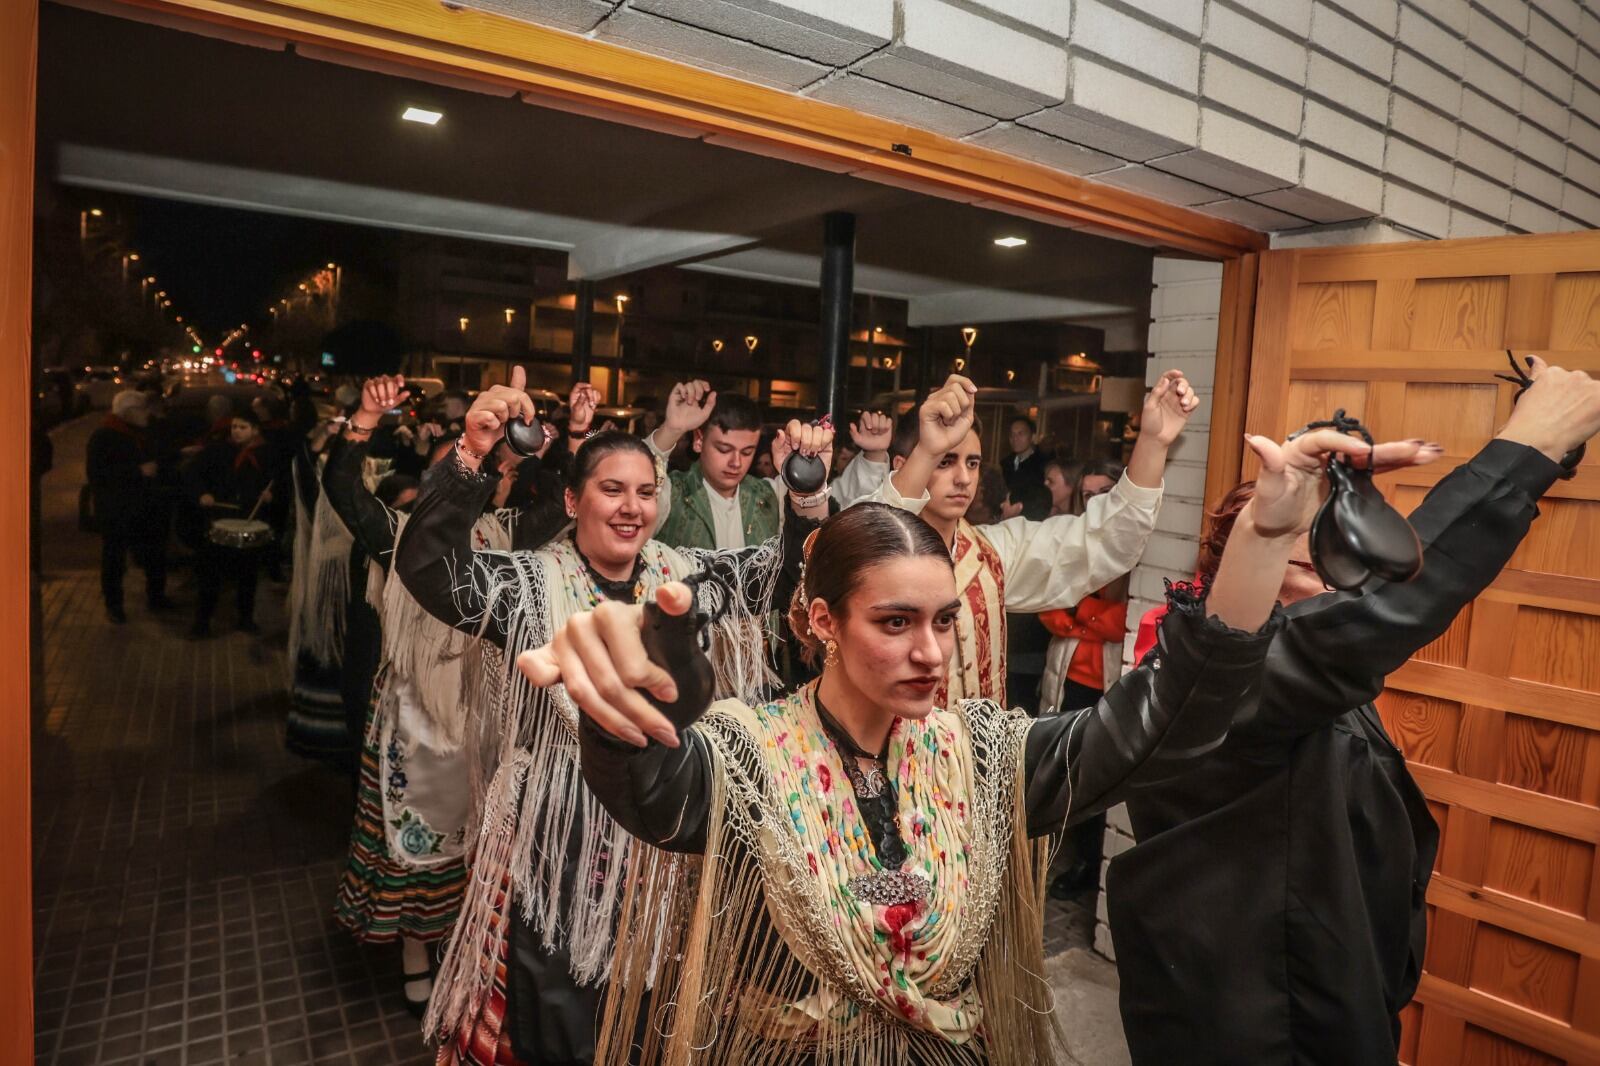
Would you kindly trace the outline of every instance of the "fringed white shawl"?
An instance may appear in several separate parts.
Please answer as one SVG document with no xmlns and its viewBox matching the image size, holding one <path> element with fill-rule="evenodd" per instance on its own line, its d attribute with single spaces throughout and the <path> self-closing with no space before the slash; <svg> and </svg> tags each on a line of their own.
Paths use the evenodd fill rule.
<svg viewBox="0 0 1600 1066">
<path fill-rule="evenodd" d="M 478 1014 L 491 988 L 513 898 L 547 950 L 566 945 L 575 979 L 588 985 L 607 978 L 613 951 L 613 933 L 633 838 L 613 821 L 582 781 L 578 756 L 578 711 L 562 685 L 534 689 L 514 666 L 518 653 L 547 643 L 571 615 L 593 608 L 599 597 L 570 539 L 563 538 L 536 552 L 511 553 L 511 566 L 490 569 L 483 621 L 495 620 L 508 634 L 499 670 L 485 669 L 482 684 L 498 696 L 496 712 L 485 716 L 477 743 L 468 737 L 467 752 L 483 757 L 471 776 L 483 791 L 467 896 L 439 969 L 423 1029 L 448 1038 Z M 645 602 L 660 584 L 684 578 L 709 563 L 726 573 L 738 593 L 713 628 L 711 658 L 716 671 L 718 696 L 756 702 L 776 683 L 766 651 L 765 621 L 780 563 L 776 540 L 744 552 L 678 551 L 652 540 L 644 545 L 640 597 Z M 568 840 L 579 825 L 582 832 L 571 894 L 562 889 L 569 859 Z M 701 607 L 713 611 L 721 606 L 721 589 L 703 587 Z M 513 889 L 508 899 L 500 891 L 507 880 Z"/>
<path fill-rule="evenodd" d="M 333 666 L 342 661 L 346 606 L 349 594 L 349 561 L 354 538 L 334 510 L 321 486 L 320 475 L 327 458 L 321 455 L 314 461 L 317 479 L 315 503 L 309 514 L 303 503 L 301 464 L 294 466 L 296 513 L 296 528 L 289 595 L 288 665 L 292 672 L 302 650 L 321 666 Z M 364 463 L 363 478 L 370 492 L 388 471 L 390 460 L 368 458 Z"/>
</svg>

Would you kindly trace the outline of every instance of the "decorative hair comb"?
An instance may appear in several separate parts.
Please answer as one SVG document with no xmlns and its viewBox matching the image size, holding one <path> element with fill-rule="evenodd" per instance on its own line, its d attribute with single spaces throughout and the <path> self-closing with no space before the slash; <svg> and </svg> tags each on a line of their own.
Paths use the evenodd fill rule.
<svg viewBox="0 0 1600 1066">
<path fill-rule="evenodd" d="M 1527 374 L 1522 363 L 1518 361 L 1512 350 L 1506 348 L 1506 354 L 1512 370 L 1512 374 L 1495 374 L 1496 378 L 1519 386 L 1513 397 L 1514 405 L 1535 382 Z M 1564 455 L 1560 463 L 1564 469 L 1559 478 L 1566 480 L 1575 477 L 1577 467 L 1584 457 L 1586 450 L 1586 442 Z M 1531 356 L 1525 358 L 1531 363 Z"/>
<path fill-rule="evenodd" d="M 1331 490 L 1313 519 L 1309 534 L 1310 554 L 1317 573 L 1327 586 L 1341 590 L 1357 590 L 1374 577 L 1401 582 L 1412 580 L 1422 569 L 1422 548 L 1415 532 L 1405 518 L 1391 506 L 1374 484 L 1370 450 L 1366 468 L 1355 467 L 1347 456 L 1336 454 L 1328 459 L 1326 470 Z M 1314 422 L 1291 435 L 1291 440 L 1311 430 L 1331 428 L 1345 434 L 1358 433 L 1371 448 L 1374 442 L 1367 428 L 1338 408 L 1331 420 Z"/>
</svg>

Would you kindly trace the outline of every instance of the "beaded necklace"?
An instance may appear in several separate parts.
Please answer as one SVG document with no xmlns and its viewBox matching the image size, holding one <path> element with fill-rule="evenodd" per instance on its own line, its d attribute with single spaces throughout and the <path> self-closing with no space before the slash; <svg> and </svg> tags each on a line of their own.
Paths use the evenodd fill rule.
<svg viewBox="0 0 1600 1066">
<path fill-rule="evenodd" d="M 603 599 L 615 600 L 628 603 L 638 603 L 643 599 L 646 564 L 642 554 L 635 557 L 632 573 L 628 579 L 617 581 L 605 578 L 597 572 L 582 551 L 577 547 L 575 533 L 569 541 L 576 557 L 578 570 L 581 576 L 586 579 L 586 586 L 581 590 L 587 597 L 587 609 L 595 608 Z"/>
</svg>

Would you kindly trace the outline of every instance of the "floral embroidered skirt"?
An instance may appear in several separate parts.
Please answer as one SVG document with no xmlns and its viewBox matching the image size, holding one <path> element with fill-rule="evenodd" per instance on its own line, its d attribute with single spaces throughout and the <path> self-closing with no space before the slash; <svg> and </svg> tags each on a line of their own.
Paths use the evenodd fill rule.
<svg viewBox="0 0 1600 1066">
<path fill-rule="evenodd" d="M 402 789 L 405 783 L 403 767 L 397 769 L 398 751 L 385 760 L 382 748 L 386 731 L 380 727 L 387 670 L 375 678 L 362 751 L 357 801 L 346 869 L 339 885 L 335 905 L 335 917 L 360 943 L 391 943 L 402 935 L 425 942 L 444 939 L 458 916 L 468 875 L 460 854 L 421 867 L 395 858 L 390 845 L 391 838 L 405 845 L 420 841 L 418 851 L 429 851 L 438 835 L 413 819 L 409 810 L 395 820 L 402 824 L 386 826 L 383 763 L 390 763 L 389 774 Z"/>
</svg>

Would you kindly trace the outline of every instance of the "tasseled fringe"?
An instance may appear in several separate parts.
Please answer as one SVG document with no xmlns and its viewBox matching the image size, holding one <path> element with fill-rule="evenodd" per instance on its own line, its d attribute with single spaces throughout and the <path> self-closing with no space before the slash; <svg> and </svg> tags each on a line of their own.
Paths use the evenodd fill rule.
<svg viewBox="0 0 1600 1066">
<path fill-rule="evenodd" d="M 516 817 L 532 760 L 519 754 L 502 762 L 489 788 L 461 910 L 440 963 L 423 1025 L 423 1033 L 436 1034 L 447 1043 L 466 1019 L 476 1017 L 493 985 L 496 965 L 506 933 L 503 894 L 511 868 Z"/>
<path fill-rule="evenodd" d="M 480 833 L 471 846 L 472 880 L 436 981 L 425 1030 L 447 1037 L 478 1013 L 492 985 L 496 961 L 512 905 L 504 889 L 509 881 L 518 910 L 547 949 L 565 945 L 575 978 L 584 985 L 603 980 L 611 973 L 617 916 L 631 881 L 625 875 L 639 846 L 605 811 L 584 784 L 578 759 L 577 710 L 562 687 L 534 688 L 515 666 L 514 653 L 545 645 L 574 609 L 575 592 L 566 587 L 575 562 L 569 542 L 559 540 L 538 553 L 517 552 L 469 562 L 476 572 L 458 579 L 458 587 L 473 579 L 485 595 L 480 625 L 494 624 L 505 632 L 506 655 L 493 650 L 463 671 L 469 705 L 486 709 L 465 741 Z M 750 603 L 768 604 L 777 575 L 778 552 L 769 545 L 737 567 L 725 556 L 718 564 L 746 594 L 736 598 L 713 630 L 713 653 L 719 692 L 756 703 L 774 682 L 762 633 L 764 618 L 751 613 Z M 636 940 L 649 944 L 646 982 L 669 953 L 671 918 L 658 910 L 630 917 Z M 651 541 L 646 547 L 649 579 L 682 578 L 708 559 L 682 556 Z M 677 857 L 667 857 L 658 876 L 668 887 L 691 882 L 698 868 Z M 570 858 L 577 865 L 576 892 L 562 890 Z M 574 851 L 568 847 L 574 833 L 582 834 Z M 659 900 L 683 895 L 675 888 Z M 613 983 L 612 1000 L 625 983 Z"/>
<path fill-rule="evenodd" d="M 398 676 L 409 680 L 417 697 L 406 723 L 408 734 L 435 752 L 450 753 L 461 749 L 470 713 L 486 714 L 493 704 L 482 702 L 470 685 L 480 675 L 471 667 L 486 647 L 485 643 L 429 615 L 401 581 L 387 581 L 383 589 L 382 628 L 384 655 Z M 479 518 L 474 533 L 497 551 L 509 545 L 509 535 L 493 514 Z M 396 545 L 404 535 L 405 521 L 397 522 Z"/>
<path fill-rule="evenodd" d="M 975 1038 L 962 1042 L 896 1021 L 860 990 L 849 996 L 834 989 L 802 955 L 826 956 L 802 943 L 804 920 L 786 900 L 804 879 L 779 858 L 782 820 L 748 802 L 741 779 L 756 773 L 748 740 L 713 724 L 707 733 L 713 763 L 705 856 L 685 857 L 637 844 L 630 863 L 609 993 L 604 1004 L 595 1063 L 610 1066 L 642 1061 L 670 1066 L 872 1066 L 908 1062 L 938 1066 L 1034 1066 L 1078 1062 L 1067 1051 L 1043 973 L 1042 928 L 1048 845 L 1028 839 L 1020 748 L 1022 730 L 1002 721 L 990 735 L 985 754 L 998 759 L 1001 778 L 988 783 L 994 829 L 1007 835 L 993 858 L 1006 864 L 993 917 L 973 930 L 981 949 L 964 980 L 975 983 L 984 1018 Z"/>
<path fill-rule="evenodd" d="M 290 662 L 294 662 L 302 650 L 323 666 L 336 665 L 342 658 L 346 603 L 349 591 L 349 564 L 353 537 L 333 509 L 319 485 L 307 532 L 302 538 L 298 532 L 306 527 L 303 514 L 297 516 L 297 540 L 294 556 L 295 570 L 291 589 Z"/>
</svg>

